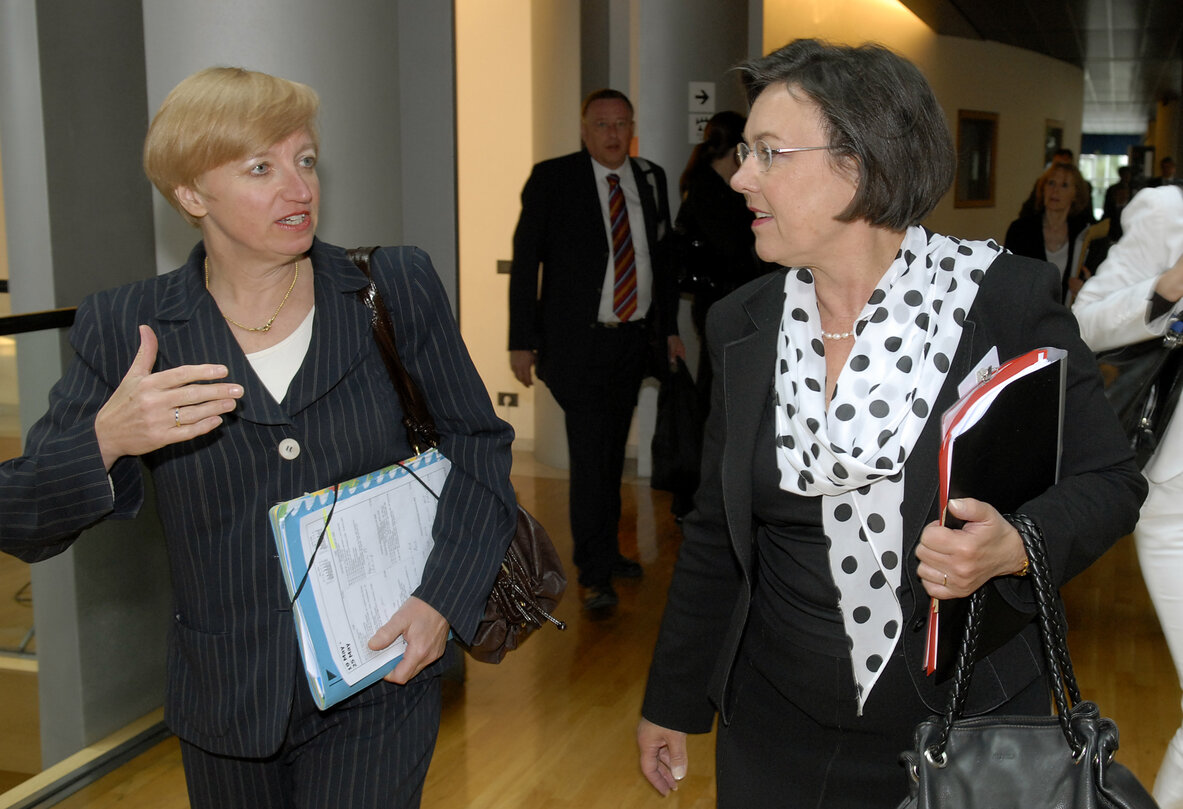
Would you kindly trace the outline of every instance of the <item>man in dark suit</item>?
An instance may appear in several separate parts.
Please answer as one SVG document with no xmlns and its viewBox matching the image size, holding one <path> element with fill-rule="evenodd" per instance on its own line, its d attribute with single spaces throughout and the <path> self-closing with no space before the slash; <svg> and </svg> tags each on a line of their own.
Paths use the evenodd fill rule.
<svg viewBox="0 0 1183 809">
<path fill-rule="evenodd" d="M 1160 162 L 1160 175 L 1152 179 L 1147 183 L 1147 187 L 1160 187 L 1164 185 L 1172 185 L 1181 184 L 1176 174 L 1176 168 L 1174 160 L 1171 156 L 1164 156 Z"/>
<path fill-rule="evenodd" d="M 518 380 L 530 387 L 534 366 L 565 413 L 570 461 L 570 514 L 575 560 L 588 611 L 611 610 L 619 601 L 610 581 L 612 577 L 640 578 L 641 565 L 620 555 L 617 532 L 621 510 L 620 489 L 626 442 L 641 382 L 650 370 L 651 344 L 671 359 L 685 354 L 676 330 L 677 289 L 668 264 L 667 249 L 670 221 L 665 173 L 654 163 L 627 155 L 634 131 L 633 108 L 626 95 L 609 88 L 591 93 L 583 103 L 581 133 L 585 150 L 536 164 L 523 190 L 521 215 L 515 233 L 510 285 L 510 363 Z"/>
</svg>

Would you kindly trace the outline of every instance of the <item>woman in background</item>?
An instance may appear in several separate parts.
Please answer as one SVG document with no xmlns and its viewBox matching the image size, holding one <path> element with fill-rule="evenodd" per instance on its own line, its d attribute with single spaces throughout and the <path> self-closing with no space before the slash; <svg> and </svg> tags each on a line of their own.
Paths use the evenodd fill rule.
<svg viewBox="0 0 1183 809">
<path fill-rule="evenodd" d="M 1034 211 L 1013 221 L 1008 228 L 1004 246 L 1015 254 L 1047 261 L 1055 265 L 1061 272 L 1062 300 L 1069 303 L 1084 281 L 1080 276 L 1082 252 L 1085 234 L 1091 223 L 1088 186 L 1077 168 L 1071 164 L 1053 163 L 1036 181 Z"/>
<path fill-rule="evenodd" d="M 702 142 L 695 146 L 680 179 L 681 203 L 675 225 L 682 276 L 693 295 L 692 317 L 701 342 L 705 332 L 706 313 L 715 302 L 768 269 L 756 256 L 751 225 L 753 217 L 742 195 L 732 189 L 729 183 L 737 168 L 734 158 L 736 145 L 742 140 L 746 118 L 735 111 L 722 111 L 711 117 L 705 127 Z M 709 392 L 710 372 L 708 352 L 704 348 L 700 352 L 698 382 Z"/>
<path fill-rule="evenodd" d="M 691 317 L 698 339 L 699 350 L 695 379 L 699 411 L 704 419 L 709 409 L 712 371 L 706 337 L 706 314 L 717 301 L 756 276 L 770 269 L 755 254 L 751 224 L 753 217 L 742 195 L 731 189 L 729 182 L 737 168 L 734 157 L 736 145 L 742 140 L 745 117 L 735 111 L 722 111 L 712 116 L 705 126 L 702 141 L 695 146 L 679 181 L 682 200 L 674 226 L 675 257 L 682 290 L 692 295 Z M 679 519 L 690 510 L 694 488 L 674 492 L 671 510 Z"/>
<path fill-rule="evenodd" d="M 756 256 L 751 225 L 753 217 L 742 195 L 732 189 L 729 183 L 737 168 L 734 158 L 735 148 L 742 139 L 746 118 L 735 111 L 723 111 L 712 116 L 706 124 L 702 142 L 695 146 L 680 179 L 682 201 L 675 223 L 675 235 L 683 289 L 693 294 L 692 318 L 700 344 L 696 381 L 701 394 L 704 415 L 708 407 L 712 370 L 704 336 L 707 312 L 713 304 L 748 281 L 771 269 Z"/>
</svg>

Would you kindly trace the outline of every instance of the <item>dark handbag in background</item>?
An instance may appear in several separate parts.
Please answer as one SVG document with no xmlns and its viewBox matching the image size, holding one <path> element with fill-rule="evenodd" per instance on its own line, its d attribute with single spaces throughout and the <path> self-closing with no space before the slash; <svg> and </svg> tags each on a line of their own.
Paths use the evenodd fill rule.
<svg viewBox="0 0 1183 809">
<path fill-rule="evenodd" d="M 652 467 L 650 484 L 653 489 L 672 492 L 692 492 L 697 488 L 701 455 L 703 420 L 696 385 L 684 361 L 678 357 L 675 366 L 660 383 L 654 433 L 651 443 Z"/>
<path fill-rule="evenodd" d="M 518 647 L 530 633 L 549 621 L 561 630 L 567 626 L 551 614 L 564 594 L 567 581 L 561 560 L 546 530 L 532 515 L 519 505 L 516 529 L 491 591 L 471 644 L 465 647 L 471 656 L 483 662 L 499 663 L 509 651 Z M 422 393 L 403 365 L 397 351 L 393 328 L 370 271 L 370 257 L 376 248 L 354 248 L 346 253 L 370 280 L 369 286 L 359 294 L 371 313 L 373 334 L 402 407 L 408 438 L 414 452 L 420 453 L 438 445 L 439 437 Z"/>
<path fill-rule="evenodd" d="M 1163 336 L 1098 353 L 1097 361 L 1104 380 L 1106 395 L 1114 409 L 1135 453 L 1138 466 L 1143 468 L 1156 451 L 1179 401 L 1183 371 L 1183 351 L 1176 350 L 1183 345 L 1183 320 L 1173 320 Z"/>
<path fill-rule="evenodd" d="M 966 719 L 962 714 L 974 667 L 975 648 L 983 617 L 984 587 L 972 595 L 946 715 L 928 718 L 915 729 L 915 747 L 900 756 L 910 775 L 910 793 L 898 809 L 1030 809 L 1046 807 L 1061 809 L 1156 809 L 1156 802 L 1128 769 L 1114 760 L 1118 745 L 1118 729 L 1112 720 L 1101 717 L 1096 705 L 1081 699 L 1066 642 L 1066 626 L 1058 593 L 1052 585 L 1042 536 L 1036 524 L 1019 514 L 1009 518 L 1023 538 L 1029 561 L 1029 573 L 1035 592 L 1045 659 L 1057 713 L 1053 716 L 984 716 Z"/>
</svg>

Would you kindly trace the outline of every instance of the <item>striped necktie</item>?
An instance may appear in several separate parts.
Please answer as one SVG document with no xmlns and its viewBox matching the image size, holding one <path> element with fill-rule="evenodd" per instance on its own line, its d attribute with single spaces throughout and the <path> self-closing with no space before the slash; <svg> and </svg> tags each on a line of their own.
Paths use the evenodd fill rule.
<svg viewBox="0 0 1183 809">
<path fill-rule="evenodd" d="M 606 176 L 609 186 L 609 211 L 614 261 L 613 313 L 623 322 L 627 321 L 635 314 L 637 306 L 637 289 L 635 256 L 629 223 L 628 213 L 618 175 L 610 174 Z"/>
</svg>

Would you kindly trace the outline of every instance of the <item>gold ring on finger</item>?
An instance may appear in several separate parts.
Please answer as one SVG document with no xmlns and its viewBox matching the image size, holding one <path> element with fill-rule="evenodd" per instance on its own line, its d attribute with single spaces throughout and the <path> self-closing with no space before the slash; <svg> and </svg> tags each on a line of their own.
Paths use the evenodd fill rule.
<svg viewBox="0 0 1183 809">
<path fill-rule="evenodd" d="M 942 587 L 947 587 L 947 582 L 948 578 L 947 576 L 947 572 L 942 572 L 942 576 L 943 574 Z"/>
<path fill-rule="evenodd" d="M 181 425 L 179 415 L 179 407 L 174 408 L 174 418 L 175 426 L 179 428 Z"/>
</svg>

